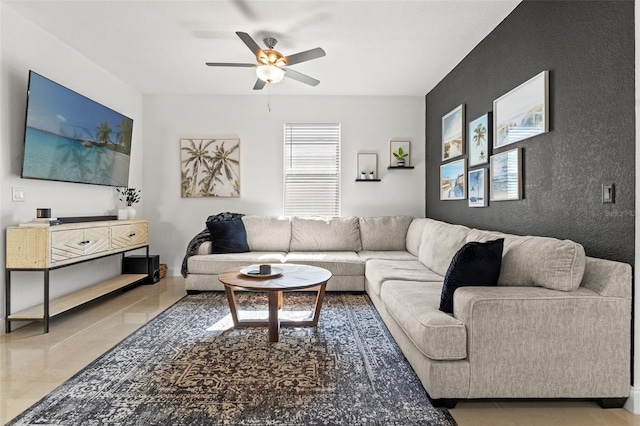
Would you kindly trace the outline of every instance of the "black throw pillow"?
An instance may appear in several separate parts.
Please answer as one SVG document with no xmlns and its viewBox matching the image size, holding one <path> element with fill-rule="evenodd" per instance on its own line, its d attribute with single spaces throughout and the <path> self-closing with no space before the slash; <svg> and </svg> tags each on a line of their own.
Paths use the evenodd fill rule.
<svg viewBox="0 0 640 426">
<path fill-rule="evenodd" d="M 250 252 L 247 240 L 246 230 L 241 219 L 234 219 L 225 221 L 210 221 L 206 223 L 208 229 L 210 234 L 212 245 L 211 254 L 232 253 Z"/>
<path fill-rule="evenodd" d="M 447 313 L 453 313 L 453 296 L 456 289 L 463 286 L 496 286 L 499 279 L 504 241 L 504 238 L 482 243 L 480 242 L 470 242 L 466 244 L 455 254 L 445 275 L 442 289 L 440 305 L 440 310 Z"/>
</svg>

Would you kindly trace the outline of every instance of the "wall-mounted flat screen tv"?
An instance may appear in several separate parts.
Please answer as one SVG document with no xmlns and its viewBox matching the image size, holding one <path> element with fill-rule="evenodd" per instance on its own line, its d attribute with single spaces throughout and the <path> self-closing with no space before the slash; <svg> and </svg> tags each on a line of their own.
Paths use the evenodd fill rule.
<svg viewBox="0 0 640 426">
<path fill-rule="evenodd" d="M 29 78 L 22 172 L 21 177 L 28 178 L 123 187 L 128 186 L 133 120 L 72 90 L 50 80 L 30 70 Z"/>
</svg>

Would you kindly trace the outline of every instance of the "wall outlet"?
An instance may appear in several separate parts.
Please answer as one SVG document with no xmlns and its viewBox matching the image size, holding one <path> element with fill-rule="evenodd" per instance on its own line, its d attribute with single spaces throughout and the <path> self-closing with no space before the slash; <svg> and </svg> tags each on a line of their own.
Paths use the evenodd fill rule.
<svg viewBox="0 0 640 426">
<path fill-rule="evenodd" d="M 613 183 L 606 183 L 602 185 L 602 202 L 605 203 L 615 203 L 615 184 Z"/>
<path fill-rule="evenodd" d="M 15 202 L 24 202 L 25 200 L 25 192 L 24 188 L 14 187 L 12 189 L 12 201 Z"/>
</svg>

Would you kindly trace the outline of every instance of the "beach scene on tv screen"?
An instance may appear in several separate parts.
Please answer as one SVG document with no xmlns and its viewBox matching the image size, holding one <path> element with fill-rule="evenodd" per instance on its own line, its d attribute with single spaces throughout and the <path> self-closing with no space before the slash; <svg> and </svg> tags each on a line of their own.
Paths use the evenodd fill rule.
<svg viewBox="0 0 640 426">
<path fill-rule="evenodd" d="M 128 186 L 128 180 L 132 135 L 133 120 L 33 72 L 30 77 L 22 177 L 115 186 Z"/>
</svg>

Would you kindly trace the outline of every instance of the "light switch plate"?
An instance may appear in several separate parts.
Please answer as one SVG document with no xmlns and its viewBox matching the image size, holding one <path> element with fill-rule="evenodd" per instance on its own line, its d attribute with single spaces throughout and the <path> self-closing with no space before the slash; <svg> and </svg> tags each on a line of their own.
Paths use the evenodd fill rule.
<svg viewBox="0 0 640 426">
<path fill-rule="evenodd" d="M 17 187 L 13 187 L 12 190 L 12 201 L 15 202 L 24 202 L 25 200 L 25 192 L 24 188 Z"/>
<path fill-rule="evenodd" d="M 602 202 L 605 203 L 615 203 L 615 184 L 613 183 L 604 183 L 602 186 Z"/>
</svg>

